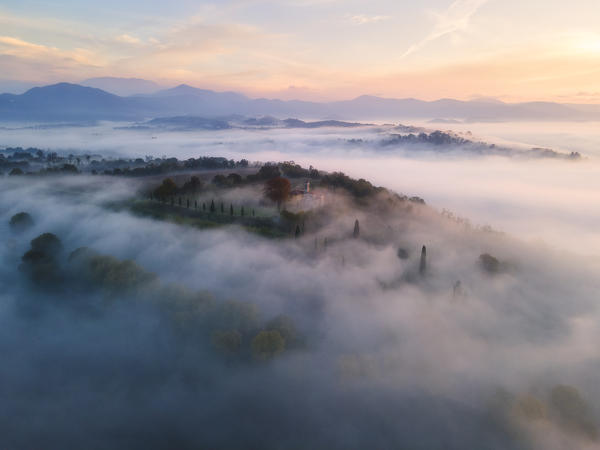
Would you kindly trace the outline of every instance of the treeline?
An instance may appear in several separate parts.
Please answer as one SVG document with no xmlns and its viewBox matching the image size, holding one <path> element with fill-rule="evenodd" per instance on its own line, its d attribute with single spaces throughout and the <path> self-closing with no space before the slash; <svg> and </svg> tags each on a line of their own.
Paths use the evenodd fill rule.
<svg viewBox="0 0 600 450">
<path fill-rule="evenodd" d="M 458 146 L 459 145 L 469 145 L 474 144 L 474 142 L 456 135 L 437 130 L 428 134 L 423 132 L 417 134 L 411 133 L 403 135 L 404 134 L 394 134 L 388 139 L 381 141 L 381 145 L 385 146 L 388 145 L 411 144 L 417 144 L 417 143 L 434 145 L 438 146 L 447 145 L 447 146 L 452 145 Z"/>
<path fill-rule="evenodd" d="M 462 148 L 476 154 L 501 154 L 506 156 L 517 155 L 521 155 L 533 157 L 558 158 L 573 160 L 581 159 L 581 154 L 578 152 L 562 153 L 548 148 L 539 148 L 535 147 L 528 150 L 519 150 L 512 148 L 499 146 L 480 141 L 475 141 L 461 137 L 455 134 L 437 130 L 430 133 L 420 132 L 417 134 L 411 132 L 407 134 L 394 134 L 380 142 L 381 146 L 413 145 L 418 144 L 423 144 L 438 147 L 443 147 L 442 151 L 450 151 L 458 147 Z M 348 143 L 355 144 L 361 144 L 363 140 L 349 140 Z"/>
<path fill-rule="evenodd" d="M 245 159 L 236 161 L 222 157 L 216 157 L 204 156 L 182 160 L 175 158 L 127 158 L 107 159 L 91 155 L 73 155 L 62 156 L 55 152 L 47 151 L 37 148 L 8 147 L 0 151 L 0 169 L 10 170 L 17 167 L 24 173 L 40 174 L 61 171 L 73 172 L 72 167 L 75 167 L 77 172 L 85 173 L 124 176 L 140 176 L 157 175 L 181 171 L 198 170 L 212 170 L 242 168 L 247 168 L 251 164 Z"/>
<path fill-rule="evenodd" d="M 358 198 L 371 196 L 385 191 L 385 188 L 375 186 L 365 179 L 354 179 L 341 172 L 334 172 L 334 173 L 323 176 L 320 183 L 320 186 L 335 189 L 341 188 L 344 189 L 353 196 Z"/>
<path fill-rule="evenodd" d="M 145 161 L 141 159 L 132 160 L 121 160 L 96 162 L 92 160 L 92 173 L 100 173 L 99 166 L 105 165 L 118 167 L 104 169 L 103 174 L 108 175 L 133 176 L 140 176 L 157 175 L 181 171 L 198 170 L 217 170 L 222 169 L 245 168 L 249 167 L 249 162 L 244 159 L 236 161 L 222 157 L 205 157 L 191 158 L 181 161 L 176 158 L 152 159 Z"/>
</svg>

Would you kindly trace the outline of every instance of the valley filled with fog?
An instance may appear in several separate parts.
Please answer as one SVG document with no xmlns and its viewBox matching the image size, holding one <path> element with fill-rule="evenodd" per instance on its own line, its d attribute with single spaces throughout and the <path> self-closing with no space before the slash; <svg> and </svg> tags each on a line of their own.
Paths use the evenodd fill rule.
<svg viewBox="0 0 600 450">
<path fill-rule="evenodd" d="M 402 1 L 315 0 L 77 1 L 1 0 L 0 13 L 0 450 L 600 450 L 600 1 L 444 0 Z"/>
<path fill-rule="evenodd" d="M 389 141 L 397 126 L 327 127 L 312 129 L 246 129 L 211 131 L 122 130 L 123 124 L 107 123 L 90 127 L 5 127 L 0 133 L 7 166 L 21 153 L 31 168 L 0 177 L 0 230 L 5 239 L 0 249 L 0 345 L 4 363 L 0 376 L 0 425 L 6 448 L 85 447 L 92 441 L 96 449 L 225 448 L 433 448 L 528 449 L 598 448 L 600 425 L 600 392 L 597 388 L 600 281 L 599 138 L 582 124 L 558 134 L 556 125 L 522 130 L 505 124 L 457 125 L 457 136 L 480 144 Z M 302 200 L 288 202 L 281 211 L 263 196 L 263 184 L 281 170 Z M 139 168 L 136 177 L 121 169 L 102 170 L 121 158 Z M 552 152 L 527 152 L 540 146 Z"/>
<path fill-rule="evenodd" d="M 600 194 L 600 180 L 597 175 L 600 165 L 600 142 L 596 122 L 456 123 L 444 125 L 416 121 L 404 123 L 428 130 L 451 129 L 465 139 L 522 151 L 538 147 L 568 154 L 576 151 L 583 157 L 578 161 L 511 155 L 476 153 L 457 144 L 450 152 L 444 146 L 395 144 L 383 146 L 381 140 L 396 131 L 390 126 L 365 126 L 354 128 L 329 127 L 313 129 L 251 129 L 184 131 L 123 129 L 131 123 L 106 123 L 94 126 L 39 126 L 3 124 L 0 146 L 38 147 L 66 153 L 96 153 L 106 157 L 176 157 L 183 159 L 200 155 L 208 155 L 263 161 L 293 160 L 305 166 L 314 165 L 324 170 L 344 172 L 357 178 L 364 178 L 399 192 L 420 196 L 439 211 L 446 209 L 479 225 L 487 225 L 526 240 L 590 256 L 598 256 L 594 249 L 600 248 L 600 209 L 594 205 Z"/>
</svg>

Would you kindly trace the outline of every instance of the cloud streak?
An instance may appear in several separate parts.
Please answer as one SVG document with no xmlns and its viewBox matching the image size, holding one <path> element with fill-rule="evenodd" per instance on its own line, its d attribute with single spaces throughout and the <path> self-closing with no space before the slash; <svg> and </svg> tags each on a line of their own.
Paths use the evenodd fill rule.
<svg viewBox="0 0 600 450">
<path fill-rule="evenodd" d="M 436 23 L 430 33 L 418 42 L 412 45 L 402 54 L 402 59 L 420 50 L 430 43 L 440 38 L 457 32 L 464 31 L 468 28 L 472 16 L 485 4 L 490 0 L 456 0 L 443 12 L 433 12 Z"/>
</svg>

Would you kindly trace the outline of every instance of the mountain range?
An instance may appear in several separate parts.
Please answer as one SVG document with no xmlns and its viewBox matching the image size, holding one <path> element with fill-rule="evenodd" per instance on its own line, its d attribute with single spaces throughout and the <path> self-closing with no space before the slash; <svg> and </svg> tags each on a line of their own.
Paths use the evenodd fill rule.
<svg viewBox="0 0 600 450">
<path fill-rule="evenodd" d="M 170 116 L 198 116 L 212 118 L 235 114 L 250 117 L 272 116 L 281 118 L 288 117 L 322 120 L 377 120 L 422 119 L 452 122 L 457 121 L 523 121 L 528 120 L 551 121 L 573 121 L 600 120 L 600 105 L 565 104 L 546 102 L 505 103 L 492 99 L 481 99 L 466 101 L 447 99 L 428 101 L 413 99 L 391 99 L 365 95 L 352 100 L 329 102 L 313 102 L 297 100 L 252 99 L 242 94 L 233 92 L 218 92 L 182 85 L 168 89 L 128 96 L 120 96 L 98 88 L 68 83 L 60 83 L 52 85 L 33 88 L 22 94 L 0 94 L 0 121 L 51 122 L 85 122 L 101 120 L 124 121 L 137 121 Z M 105 83 L 115 90 L 115 85 L 141 87 L 151 91 L 156 85 L 143 83 L 136 79 L 126 80 L 110 79 L 96 79 L 92 84 Z"/>
</svg>

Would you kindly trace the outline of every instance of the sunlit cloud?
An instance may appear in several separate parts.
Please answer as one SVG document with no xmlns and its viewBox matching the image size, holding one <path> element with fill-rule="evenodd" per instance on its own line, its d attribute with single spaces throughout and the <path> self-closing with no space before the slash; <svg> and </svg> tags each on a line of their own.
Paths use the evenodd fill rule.
<svg viewBox="0 0 600 450">
<path fill-rule="evenodd" d="M 141 43 L 141 41 L 139 38 L 132 36 L 128 34 L 123 34 L 116 37 L 117 41 L 122 43 L 135 45 Z"/>
</svg>

